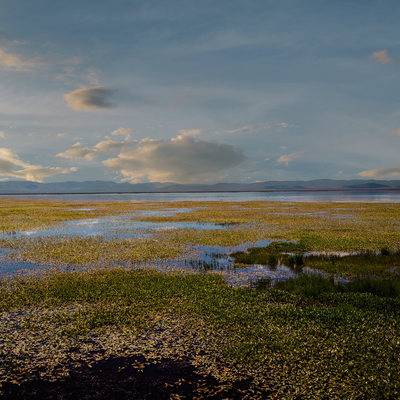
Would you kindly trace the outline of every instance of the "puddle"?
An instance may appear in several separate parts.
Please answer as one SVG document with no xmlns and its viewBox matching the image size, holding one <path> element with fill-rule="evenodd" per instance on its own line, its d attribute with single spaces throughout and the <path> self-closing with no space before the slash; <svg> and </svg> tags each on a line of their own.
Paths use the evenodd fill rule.
<svg viewBox="0 0 400 400">
<path fill-rule="evenodd" d="M 179 209 L 140 211 L 124 215 L 93 218 L 89 218 L 67 221 L 55 226 L 41 229 L 22 231 L 3 233 L 0 234 L 0 239 L 44 238 L 57 237 L 97 237 L 108 240 L 138 238 L 143 238 L 148 237 L 158 231 L 184 229 L 199 230 L 225 230 L 230 227 L 225 224 L 220 224 L 203 222 L 187 221 L 167 221 L 163 222 L 141 221 L 137 218 L 141 216 L 172 216 L 178 213 L 189 212 L 193 209 L 185 208 Z"/>
<path fill-rule="evenodd" d="M 314 268 L 304 267 L 300 268 L 292 267 L 283 264 L 279 264 L 275 266 L 255 264 L 244 266 L 235 265 L 235 261 L 231 254 L 238 252 L 243 252 L 255 247 L 265 247 L 273 242 L 270 240 L 261 240 L 256 242 L 244 243 L 237 246 L 202 246 L 198 245 L 189 247 L 186 254 L 174 259 L 167 259 L 137 264 L 135 266 L 141 268 L 156 268 L 161 271 L 170 270 L 193 270 L 199 272 L 207 272 L 211 271 L 222 274 L 226 282 L 232 286 L 254 286 L 259 280 L 268 280 L 272 286 L 279 282 L 294 278 L 300 274 L 317 275 L 327 277 L 332 277 L 327 273 Z M 333 276 L 335 284 L 343 284 L 348 283 L 348 279 L 336 276 Z"/>
<path fill-rule="evenodd" d="M 0 248 L 0 276 L 10 276 L 31 273 L 29 272 L 44 271 L 54 267 L 50 265 L 41 264 L 39 263 L 27 261 L 15 260 L 9 257 L 15 250 L 7 248 Z"/>
</svg>

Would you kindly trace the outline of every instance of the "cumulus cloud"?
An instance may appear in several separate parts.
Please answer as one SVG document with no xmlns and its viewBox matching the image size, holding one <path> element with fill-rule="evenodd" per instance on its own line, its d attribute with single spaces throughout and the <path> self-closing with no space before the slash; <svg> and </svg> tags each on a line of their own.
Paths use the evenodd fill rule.
<svg viewBox="0 0 400 400">
<path fill-rule="evenodd" d="M 373 52 L 372 57 L 376 62 L 383 64 L 388 64 L 392 62 L 392 60 L 387 50 L 385 49 L 383 50 L 381 50 Z"/>
<path fill-rule="evenodd" d="M 96 151 L 93 149 L 85 147 L 79 142 L 76 142 L 69 148 L 64 151 L 57 154 L 56 153 L 56 157 L 72 160 L 83 160 L 90 161 L 94 159 L 96 155 Z"/>
<path fill-rule="evenodd" d="M 79 111 L 95 111 L 95 110 L 111 108 L 113 105 L 111 101 L 112 96 L 114 91 L 108 88 L 101 86 L 85 86 L 76 89 L 70 92 L 64 94 L 64 99 L 69 107 L 74 110 Z"/>
<path fill-rule="evenodd" d="M 28 59 L 17 54 L 9 52 L 5 48 L 0 48 L 0 68 L 8 69 L 13 70 L 20 71 L 29 70 L 36 67 L 38 64 L 38 60 Z"/>
<path fill-rule="evenodd" d="M 46 167 L 29 163 L 23 160 L 9 148 L 0 148 L 0 176 L 7 178 L 17 178 L 32 181 L 41 182 L 47 177 L 60 174 L 66 174 L 76 172 L 78 168 L 72 167 L 73 168 L 51 167 Z"/>
<path fill-rule="evenodd" d="M 301 152 L 296 152 L 294 153 L 284 154 L 280 156 L 277 160 L 278 163 L 283 165 L 287 166 L 292 162 L 299 158 L 300 158 L 303 153 Z"/>
<path fill-rule="evenodd" d="M 400 177 L 400 167 L 396 167 L 392 168 L 379 168 L 375 169 L 365 170 L 359 173 L 359 176 L 367 178 L 396 178 Z"/>
<path fill-rule="evenodd" d="M 102 162 L 105 166 L 119 172 L 124 179 L 131 182 L 152 181 L 167 181 L 188 183 L 212 181 L 221 177 L 224 170 L 236 166 L 244 160 L 242 152 L 231 145 L 206 141 L 184 133 L 180 133 L 169 140 L 161 140 L 145 139 L 133 145 L 124 148 L 117 157 L 108 159 Z"/>
<path fill-rule="evenodd" d="M 129 143 L 134 143 L 130 141 L 117 141 L 110 138 L 105 138 L 105 139 L 96 144 L 93 148 L 94 151 L 100 153 L 104 153 L 109 152 L 115 150 L 120 150 Z"/>
<path fill-rule="evenodd" d="M 122 127 L 113 131 L 112 134 L 114 136 L 119 136 L 128 138 L 133 133 L 133 129 L 131 128 L 126 128 Z"/>
<path fill-rule="evenodd" d="M 128 138 L 122 141 L 118 141 L 106 136 L 105 138 L 96 144 L 92 147 L 85 147 L 79 142 L 74 143 L 73 145 L 64 151 L 57 154 L 56 153 L 56 157 L 72 160 L 79 160 L 92 161 L 98 156 L 102 154 L 119 152 L 123 147 L 136 142 L 128 139 Z"/>
</svg>

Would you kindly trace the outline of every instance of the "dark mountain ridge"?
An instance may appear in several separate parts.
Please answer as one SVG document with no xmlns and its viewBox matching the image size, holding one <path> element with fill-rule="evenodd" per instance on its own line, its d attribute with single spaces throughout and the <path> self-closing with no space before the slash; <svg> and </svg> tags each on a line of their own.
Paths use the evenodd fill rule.
<svg viewBox="0 0 400 400">
<path fill-rule="evenodd" d="M 76 193 L 117 193 L 170 192 L 223 192 L 278 191 L 354 191 L 360 190 L 365 191 L 400 190 L 400 180 L 349 180 L 318 179 L 314 180 L 294 181 L 268 181 L 248 183 L 226 183 L 204 184 L 190 184 L 164 183 L 155 182 L 131 184 L 132 183 L 121 183 L 110 181 L 71 181 L 63 182 L 41 183 L 25 181 L 6 181 L 0 182 L 0 194 L 35 194 Z"/>
</svg>

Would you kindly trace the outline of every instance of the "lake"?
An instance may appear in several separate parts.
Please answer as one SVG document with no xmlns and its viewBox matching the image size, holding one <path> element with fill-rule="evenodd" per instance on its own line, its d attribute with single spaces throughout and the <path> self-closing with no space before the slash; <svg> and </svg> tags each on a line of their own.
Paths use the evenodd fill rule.
<svg viewBox="0 0 400 400">
<path fill-rule="evenodd" d="M 159 201 L 163 202 L 168 201 L 244 201 L 258 200 L 290 202 L 367 202 L 390 203 L 400 203 L 400 191 L 275 191 L 273 192 L 229 192 L 185 193 L 136 193 L 122 194 L 118 193 L 112 194 L 59 194 L 17 195 L 8 195 L 5 197 L 26 198 L 42 198 L 66 200 L 113 201 Z"/>
</svg>

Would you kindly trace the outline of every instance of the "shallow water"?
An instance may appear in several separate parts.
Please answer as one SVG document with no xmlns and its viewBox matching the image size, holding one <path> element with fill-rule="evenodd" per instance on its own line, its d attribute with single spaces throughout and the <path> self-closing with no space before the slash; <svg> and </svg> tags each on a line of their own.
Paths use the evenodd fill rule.
<svg viewBox="0 0 400 400">
<path fill-rule="evenodd" d="M 184 270 L 200 272 L 214 272 L 222 274 L 228 285 L 235 286 L 253 286 L 261 280 L 267 280 L 272 286 L 279 282 L 294 278 L 300 274 L 315 275 L 330 277 L 327 273 L 313 268 L 305 267 L 299 269 L 286 266 L 282 264 L 274 266 L 253 264 L 255 265 L 241 266 L 236 265 L 231 253 L 245 251 L 253 247 L 264 247 L 270 244 L 271 240 L 261 240 L 253 243 L 245 243 L 235 246 L 189 246 L 186 253 L 176 258 L 149 261 L 144 263 L 136 263 L 132 264 L 119 262 L 115 262 L 114 266 L 138 269 L 147 268 L 156 269 L 161 271 Z M 0 277 L 41 273 L 53 269 L 65 271 L 86 269 L 91 266 L 59 266 L 20 260 L 11 256 L 18 250 L 0 248 Z M 346 284 L 348 280 L 339 276 L 334 276 L 334 283 L 339 284 Z M 317 255 L 317 253 L 307 253 L 304 255 Z M 347 253 L 340 256 L 351 255 Z"/>
<path fill-rule="evenodd" d="M 9 257 L 16 251 L 11 249 L 5 248 L 0 248 L 0 276 L 10 276 L 29 273 L 29 272 L 44 271 L 53 267 L 50 265 L 42 264 L 33 262 L 16 260 Z"/>
<path fill-rule="evenodd" d="M 169 270 L 193 270 L 199 272 L 207 272 L 214 271 L 222 274 L 226 282 L 232 286 L 254 286 L 259 280 L 268 280 L 271 286 L 279 282 L 291 279 L 301 274 L 316 275 L 330 277 L 330 275 L 322 271 L 312 268 L 307 267 L 299 268 L 293 268 L 282 264 L 274 266 L 257 264 L 244 266 L 238 266 L 231 255 L 236 252 L 242 252 L 254 247 L 266 247 L 273 241 L 269 240 L 261 240 L 253 243 L 244 243 L 237 246 L 190 246 L 186 254 L 177 258 L 154 261 L 137 265 L 139 267 L 147 267 L 156 268 L 162 271 Z M 333 276 L 335 284 L 344 284 L 348 282 L 346 279 L 338 276 Z"/>
<path fill-rule="evenodd" d="M 55 226 L 40 229 L 1 233 L 0 239 L 42 238 L 57 237 L 96 237 L 108 240 L 122 239 L 141 238 L 148 237 L 158 231 L 182 229 L 203 230 L 225 230 L 229 227 L 225 224 L 219 224 L 203 222 L 185 221 L 173 221 L 161 222 L 139 221 L 140 216 L 172 216 L 178 213 L 189 212 L 193 210 L 189 208 L 182 208 L 178 209 L 141 211 L 125 215 L 101 217 L 67 221 Z"/>
<path fill-rule="evenodd" d="M 235 265 L 234 258 L 230 255 L 236 252 L 245 251 L 253 247 L 263 247 L 267 246 L 272 242 L 269 240 L 261 240 L 253 243 L 245 243 L 235 246 L 190 246 L 185 254 L 173 259 L 165 259 L 131 264 L 127 263 L 115 262 L 115 266 L 137 269 L 147 268 L 156 269 L 161 271 L 182 270 L 201 272 L 214 272 L 222 274 L 226 282 L 232 286 L 253 286 L 261 280 L 268 280 L 271 286 L 279 282 L 291 279 L 301 274 L 314 275 L 328 277 L 331 275 L 313 268 L 305 267 L 299 269 L 281 265 L 272 266 L 266 265 L 256 265 L 241 266 Z M 86 269 L 85 267 L 73 266 L 61 266 L 56 267 L 50 264 L 43 264 L 15 259 L 9 257 L 15 251 L 10 249 L 0 248 L 0 276 L 10 276 L 44 272 L 54 268 L 65 271 Z M 335 283 L 340 284 L 344 284 L 349 281 L 345 278 L 333 276 Z"/>
</svg>

